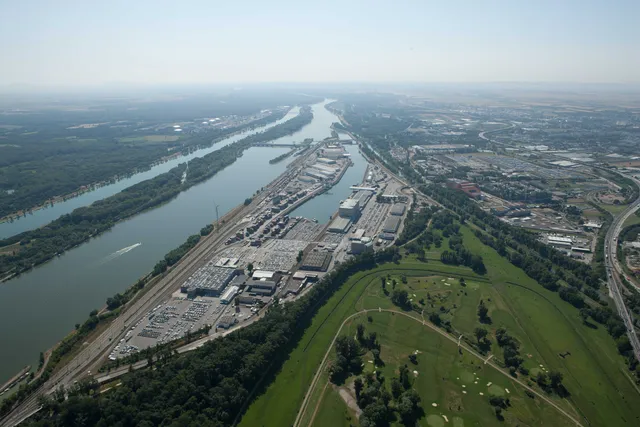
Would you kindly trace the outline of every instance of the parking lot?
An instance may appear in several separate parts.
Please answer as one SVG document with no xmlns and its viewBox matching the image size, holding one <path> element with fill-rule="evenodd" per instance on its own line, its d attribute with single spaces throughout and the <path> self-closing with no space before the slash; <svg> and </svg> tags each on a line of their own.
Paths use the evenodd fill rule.
<svg viewBox="0 0 640 427">
<path fill-rule="evenodd" d="M 199 297 L 194 300 L 189 300 L 182 296 L 174 298 L 156 307 L 130 329 L 123 340 L 116 345 L 109 358 L 114 360 L 137 352 L 149 347 L 175 340 L 183 337 L 186 333 L 195 331 L 206 325 L 215 325 L 219 318 L 226 312 L 233 310 L 230 306 L 221 304 L 219 298 Z"/>
</svg>

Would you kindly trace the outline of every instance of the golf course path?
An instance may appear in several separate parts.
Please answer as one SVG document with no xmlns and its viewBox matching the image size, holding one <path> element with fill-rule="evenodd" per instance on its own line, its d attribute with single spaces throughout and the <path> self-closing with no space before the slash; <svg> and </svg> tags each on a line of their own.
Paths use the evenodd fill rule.
<svg viewBox="0 0 640 427">
<path fill-rule="evenodd" d="M 388 312 L 398 314 L 414 320 L 431 329 L 455 344 L 459 346 L 478 359 L 494 368 L 504 376 L 517 383 L 525 389 L 529 391 L 556 409 L 562 414 L 568 418 L 578 426 L 584 427 L 579 421 L 555 403 L 540 393 L 503 370 L 489 359 L 486 359 L 472 349 L 461 343 L 437 327 L 422 319 L 401 311 L 388 309 L 377 308 L 375 309 L 365 309 L 351 315 L 344 320 L 335 335 L 325 354 L 320 366 L 316 372 L 302 403 L 293 426 L 300 427 L 304 415 L 307 409 L 312 393 L 320 379 L 326 363 L 337 338 L 346 324 L 355 317 L 371 312 Z M 319 406 L 322 399 L 322 394 L 313 415 L 308 425 L 312 425 Z"/>
</svg>

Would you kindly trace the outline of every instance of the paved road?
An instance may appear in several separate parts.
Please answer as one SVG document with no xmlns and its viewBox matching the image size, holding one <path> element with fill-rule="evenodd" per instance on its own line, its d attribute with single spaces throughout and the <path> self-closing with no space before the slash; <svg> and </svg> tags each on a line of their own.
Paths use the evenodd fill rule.
<svg viewBox="0 0 640 427">
<path fill-rule="evenodd" d="M 627 333 L 633 349 L 636 359 L 640 361 L 640 343 L 633 324 L 633 320 L 628 311 L 625 305 L 622 293 L 624 286 L 619 276 L 625 274 L 616 255 L 617 241 L 626 219 L 636 211 L 640 205 L 640 196 L 622 212 L 614 218 L 605 238 L 605 264 L 608 278 L 608 282 L 610 293 L 614 301 L 619 314 L 623 320 L 627 329 Z M 632 178 L 638 187 L 640 188 L 640 181 L 634 178 Z M 634 287 L 638 288 L 635 282 L 629 281 Z"/>
</svg>

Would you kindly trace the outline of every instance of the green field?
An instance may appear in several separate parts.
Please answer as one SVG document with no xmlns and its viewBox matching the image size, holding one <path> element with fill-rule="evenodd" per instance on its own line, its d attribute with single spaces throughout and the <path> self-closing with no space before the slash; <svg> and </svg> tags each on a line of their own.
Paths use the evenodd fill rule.
<svg viewBox="0 0 640 427">
<path fill-rule="evenodd" d="M 173 142 L 178 140 L 181 137 L 177 135 L 148 135 L 144 136 L 129 137 L 119 138 L 120 142 L 130 143 L 143 142 L 141 143 L 147 142 L 151 143 L 168 142 Z"/>
<path fill-rule="evenodd" d="M 491 325 L 486 325 L 493 342 L 492 353 L 497 360 L 502 359 L 502 352 L 491 335 L 502 325 L 521 343 L 520 352 L 532 376 L 542 369 L 560 371 L 564 377 L 563 383 L 571 395 L 567 398 L 544 392 L 525 375 L 519 374 L 518 379 L 530 385 L 584 425 L 623 426 L 640 424 L 640 392 L 632 382 L 613 340 L 603 327 L 591 329 L 582 323 L 575 308 L 560 299 L 556 293 L 546 290 L 477 239 L 467 228 L 463 226 L 464 243 L 473 253 L 482 254 L 488 273 L 480 277 L 467 268 L 444 265 L 435 259 L 423 263 L 407 256 L 398 264 L 387 264 L 353 275 L 316 314 L 312 323 L 270 386 L 250 406 L 241 423 L 245 426 L 275 426 L 292 425 L 324 356 L 345 319 L 365 309 L 374 309 L 371 324 L 363 314 L 358 321 L 377 331 L 382 345 L 381 359 L 385 362 L 386 377 L 391 377 L 397 366 L 410 352 L 421 351 L 414 388 L 420 393 L 426 416 L 418 421 L 421 425 L 500 425 L 488 402 L 488 393 L 509 388 L 512 406 L 505 411 L 505 425 L 572 425 L 569 419 L 539 397 L 525 397 L 523 387 L 490 366 L 480 365 L 481 360 L 465 352 L 460 356 L 454 343 L 415 320 L 375 310 L 379 308 L 399 310 L 382 291 L 379 277 L 389 275 L 398 280 L 397 289 L 406 289 L 413 300 L 425 299 L 425 313 L 437 312 L 467 339 L 473 340 L 472 330 L 480 325 L 476 313 L 478 301 L 482 298 L 490 309 Z M 330 426 L 357 424 L 355 414 L 328 382 L 325 363 L 320 379 L 313 390 L 300 425 Z M 465 372 L 476 373 L 483 381 L 487 379 L 499 387 L 489 390 L 478 381 L 464 396 L 459 378 L 470 378 Z M 353 319 L 344 325 L 342 333 L 352 333 Z M 438 250 L 427 252 L 430 258 L 437 258 Z M 407 275 L 407 284 L 401 284 L 400 275 Z M 466 287 L 459 283 L 459 277 L 465 277 Z M 420 320 L 420 313 L 408 312 Z M 448 416 L 448 424 L 441 415 Z"/>
</svg>

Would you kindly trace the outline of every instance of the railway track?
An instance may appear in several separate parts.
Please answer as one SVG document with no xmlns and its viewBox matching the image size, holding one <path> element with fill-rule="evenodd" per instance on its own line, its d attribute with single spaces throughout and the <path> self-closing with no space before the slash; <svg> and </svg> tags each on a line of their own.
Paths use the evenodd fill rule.
<svg viewBox="0 0 640 427">
<path fill-rule="evenodd" d="M 83 350 L 22 402 L 0 421 L 0 426 L 16 426 L 40 410 L 39 398 L 50 394 L 60 387 L 68 388 L 76 381 L 96 370 L 107 354 L 108 350 L 125 335 L 128 328 L 179 288 L 182 283 L 199 267 L 208 261 L 220 247 L 226 239 L 235 233 L 243 225 L 236 222 L 257 210 L 271 192 L 285 184 L 296 175 L 296 170 L 315 150 L 310 150 L 306 155 L 296 158 L 279 177 L 266 186 L 262 192 L 247 206 L 240 205 L 219 219 L 224 226 L 203 239 L 155 284 L 124 310 L 98 338 L 87 344 Z"/>
</svg>

